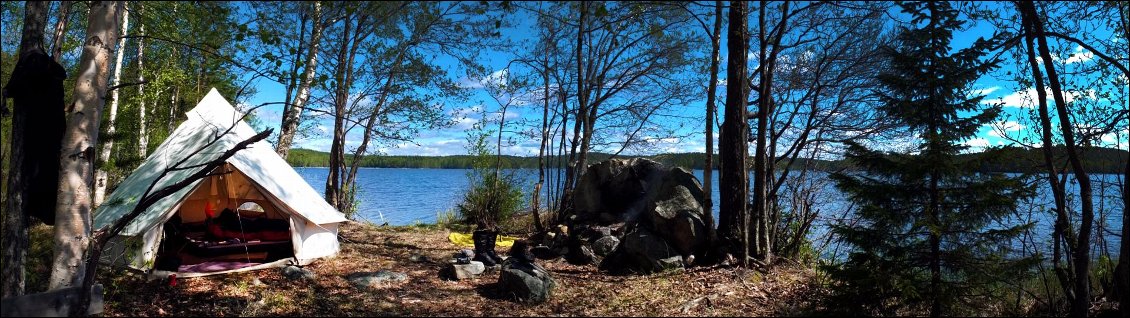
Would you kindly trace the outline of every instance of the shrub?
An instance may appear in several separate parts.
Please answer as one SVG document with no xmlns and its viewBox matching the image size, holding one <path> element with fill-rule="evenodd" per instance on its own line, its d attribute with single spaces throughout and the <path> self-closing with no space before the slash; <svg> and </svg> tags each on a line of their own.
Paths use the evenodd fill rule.
<svg viewBox="0 0 1130 318">
<path fill-rule="evenodd" d="M 475 225 L 480 229 L 489 230 L 498 230 L 500 224 L 507 221 L 524 205 L 523 194 L 513 173 L 503 173 L 501 159 L 492 154 L 486 145 L 486 138 L 492 134 L 488 131 L 480 134 L 471 133 L 468 137 L 468 151 L 473 157 L 473 169 L 467 174 L 470 181 L 470 188 L 464 195 L 462 202 L 457 205 L 456 209 L 459 214 L 460 223 Z"/>
</svg>

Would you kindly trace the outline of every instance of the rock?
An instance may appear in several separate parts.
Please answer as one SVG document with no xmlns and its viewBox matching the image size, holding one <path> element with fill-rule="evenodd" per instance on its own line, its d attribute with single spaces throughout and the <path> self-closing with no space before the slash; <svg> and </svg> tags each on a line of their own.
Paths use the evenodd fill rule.
<svg viewBox="0 0 1130 318">
<path fill-rule="evenodd" d="M 532 247 L 531 252 L 535 258 L 539 259 L 548 260 L 555 259 L 562 256 L 547 246 L 543 245 Z"/>
<path fill-rule="evenodd" d="M 312 271 L 297 266 L 291 265 L 282 268 L 281 272 L 284 277 L 295 280 L 302 279 L 313 280 L 316 276 Z"/>
<path fill-rule="evenodd" d="M 651 183 L 656 183 L 663 174 L 663 166 L 657 162 L 640 158 L 612 159 L 589 165 L 578 182 L 574 196 L 574 210 L 577 222 L 582 223 L 590 221 L 605 224 L 635 219 L 647 204 Z"/>
<path fill-rule="evenodd" d="M 472 258 L 475 256 L 475 252 L 473 250 L 467 249 L 462 249 L 454 254 L 453 253 L 453 258 Z"/>
<path fill-rule="evenodd" d="M 485 272 L 487 267 L 481 262 L 477 261 L 472 261 L 467 264 L 447 264 L 440 272 L 442 278 L 460 280 L 473 278 Z"/>
<path fill-rule="evenodd" d="M 651 230 L 665 239 L 682 255 L 703 254 L 708 247 L 709 243 L 707 228 L 713 225 L 706 222 L 702 205 L 704 195 L 700 184 L 691 173 L 681 168 L 672 168 L 668 174 L 663 177 L 653 201 L 649 203 L 646 209 L 648 218 L 652 225 Z"/>
<path fill-rule="evenodd" d="M 683 258 L 681 254 L 661 237 L 652 233 L 644 228 L 637 228 L 626 233 L 618 247 L 600 263 L 599 268 L 614 273 L 625 273 L 629 272 L 640 273 L 649 273 L 683 267 Z"/>
<path fill-rule="evenodd" d="M 669 168 L 651 160 L 637 159 L 613 159 L 588 166 L 578 182 L 574 198 L 575 232 L 569 236 L 571 240 L 580 239 L 584 245 L 589 245 L 596 253 L 595 242 L 604 237 L 618 234 L 622 229 L 643 228 L 661 238 L 682 257 L 693 255 L 701 258 L 708 252 L 710 240 L 708 230 L 713 227 L 714 221 L 703 207 L 704 195 L 701 184 L 690 172 L 681 168 Z M 569 249 L 580 249 L 574 242 L 570 242 Z M 582 255 L 582 251 L 574 251 L 574 256 Z"/>
<path fill-rule="evenodd" d="M 606 256 L 610 254 L 617 248 L 620 243 L 620 240 L 614 236 L 608 235 L 596 240 L 591 244 L 592 250 L 596 255 L 601 256 Z"/>
<path fill-rule="evenodd" d="M 376 272 L 358 272 L 347 275 L 346 278 L 349 282 L 358 287 L 376 287 L 384 283 L 401 282 L 407 280 L 408 276 L 403 273 L 395 272 L 384 270 L 380 270 Z"/>
<path fill-rule="evenodd" d="M 574 265 L 586 265 L 591 264 L 598 259 L 597 255 L 594 252 L 587 244 L 579 244 L 570 249 L 568 254 L 565 255 L 567 262 Z"/>
<path fill-rule="evenodd" d="M 519 302 L 531 303 L 535 304 L 544 302 L 550 298 L 556 283 L 545 269 L 533 263 L 524 262 L 520 262 L 513 260 L 507 260 L 503 265 L 499 275 L 498 286 L 503 294 L 509 295 Z"/>
</svg>

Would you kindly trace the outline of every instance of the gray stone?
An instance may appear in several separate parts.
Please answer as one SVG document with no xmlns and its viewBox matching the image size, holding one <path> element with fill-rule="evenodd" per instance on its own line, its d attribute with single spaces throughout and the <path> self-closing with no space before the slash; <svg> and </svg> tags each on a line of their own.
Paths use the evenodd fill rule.
<svg viewBox="0 0 1130 318">
<path fill-rule="evenodd" d="M 683 267 L 683 258 L 674 247 L 669 244 L 661 237 L 643 228 L 637 228 L 626 233 L 618 247 L 600 263 L 600 269 L 615 273 L 625 273 L 629 272 L 640 273 L 648 273 Z"/>
<path fill-rule="evenodd" d="M 592 243 L 592 250 L 596 255 L 601 256 L 606 256 L 610 254 L 617 248 L 620 243 L 620 240 L 614 236 L 609 235 L 601 238 Z"/>
<path fill-rule="evenodd" d="M 442 276 L 458 280 L 468 279 L 476 277 L 486 271 L 486 267 L 482 262 L 476 261 L 472 261 L 467 264 L 457 264 L 453 263 L 445 265 L 445 268 L 441 272 Z"/>
<path fill-rule="evenodd" d="M 501 292 L 512 297 L 519 302 L 531 303 L 535 304 L 544 302 L 551 297 L 556 284 L 553 279 L 545 269 L 533 263 L 510 260 L 504 263 L 500 272 L 498 284 Z"/>
<path fill-rule="evenodd" d="M 467 249 L 463 249 L 453 254 L 453 258 L 474 258 L 475 254 L 473 250 Z"/>
<path fill-rule="evenodd" d="M 282 268 L 281 272 L 284 277 L 295 280 L 302 279 L 312 280 L 317 277 L 312 271 L 297 266 L 291 265 Z"/>
<path fill-rule="evenodd" d="M 646 210 L 654 233 L 662 237 L 676 249 L 681 255 L 702 254 L 709 245 L 707 227 L 712 225 L 705 221 L 705 214 L 701 203 L 704 195 L 701 186 L 695 177 L 682 168 L 673 168 L 663 178 L 654 200 L 650 202 Z"/>
<path fill-rule="evenodd" d="M 408 279 L 407 275 L 403 273 L 395 272 L 384 270 L 380 270 L 375 272 L 358 272 L 347 275 L 346 278 L 349 282 L 358 287 L 375 287 L 385 283 L 401 282 Z"/>
</svg>

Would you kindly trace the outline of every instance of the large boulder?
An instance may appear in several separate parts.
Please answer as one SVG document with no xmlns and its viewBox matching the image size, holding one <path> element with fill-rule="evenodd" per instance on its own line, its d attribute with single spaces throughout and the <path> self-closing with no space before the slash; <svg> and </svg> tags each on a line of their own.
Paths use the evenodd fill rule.
<svg viewBox="0 0 1130 318">
<path fill-rule="evenodd" d="M 660 234 L 664 238 L 683 256 L 697 254 L 700 258 L 709 246 L 708 226 L 713 226 L 707 216 L 707 211 L 703 208 L 704 194 L 701 186 L 697 179 L 689 172 L 681 168 L 673 168 L 663 178 L 656 192 L 656 196 L 649 203 L 645 210 L 653 231 Z"/>
<path fill-rule="evenodd" d="M 589 165 L 579 180 L 574 195 L 574 212 L 579 223 L 592 222 L 604 224 L 626 221 L 634 221 L 646 206 L 651 185 L 659 180 L 664 173 L 662 165 L 654 161 L 638 158 L 631 159 L 612 159 Z"/>
<path fill-rule="evenodd" d="M 710 230 L 714 224 L 709 211 L 703 207 L 705 198 L 701 183 L 688 171 L 682 168 L 671 168 L 647 159 L 636 158 L 632 159 L 613 159 L 590 165 L 576 187 L 574 199 L 574 223 L 570 224 L 575 230 L 570 233 L 571 262 L 577 264 L 596 260 L 587 257 L 580 245 L 589 246 L 596 256 L 612 256 L 611 262 L 617 262 L 629 254 L 627 266 L 612 266 L 647 272 L 684 263 L 681 258 L 704 257 L 710 247 Z M 607 226 L 622 223 L 625 229 L 635 229 L 635 244 L 628 244 L 628 234 L 618 235 Z M 663 257 L 641 257 L 649 252 L 640 252 L 661 245 L 673 252 Z M 609 238 L 602 241 L 599 249 L 596 242 L 611 234 L 618 237 L 620 244 L 613 244 Z M 615 253 L 622 248 L 637 248 L 623 253 Z M 607 246 L 612 246 L 616 249 L 608 255 Z M 672 261 L 674 256 L 681 256 L 678 262 Z M 602 267 L 610 260 L 601 260 Z M 662 259 L 663 266 L 654 265 Z"/>
<path fill-rule="evenodd" d="M 600 263 L 600 269 L 619 274 L 624 273 L 648 273 L 683 267 L 683 257 L 677 250 L 663 238 L 642 227 L 637 227 L 624 235 L 616 249 Z"/>
<path fill-rule="evenodd" d="M 504 262 L 499 277 L 498 286 L 501 292 L 511 296 L 516 300 L 520 302 L 531 303 L 540 303 L 544 302 L 550 298 L 556 283 L 545 269 L 533 263 L 521 261 L 511 258 Z"/>
</svg>

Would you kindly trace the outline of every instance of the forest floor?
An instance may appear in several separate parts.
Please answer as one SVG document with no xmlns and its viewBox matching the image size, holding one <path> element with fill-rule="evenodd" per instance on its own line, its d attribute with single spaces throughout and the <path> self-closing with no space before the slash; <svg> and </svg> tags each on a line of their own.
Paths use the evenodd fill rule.
<svg viewBox="0 0 1130 318">
<path fill-rule="evenodd" d="M 318 275 L 312 280 L 294 280 L 283 277 L 279 268 L 179 280 L 176 286 L 170 286 L 165 279 L 147 281 L 144 276 L 121 270 L 103 270 L 99 281 L 105 285 L 105 316 L 794 316 L 814 313 L 824 292 L 815 281 L 815 270 L 797 265 L 778 265 L 765 272 L 741 268 L 697 267 L 647 275 L 613 276 L 598 271 L 595 265 L 575 266 L 561 260 L 539 261 L 556 280 L 556 288 L 548 302 L 534 305 L 518 303 L 504 297 L 497 289 L 498 271 L 490 271 L 473 279 L 458 281 L 442 280 L 438 274 L 443 265 L 460 248 L 446 238 L 450 230 L 436 227 L 380 227 L 355 223 L 342 226 L 340 236 L 342 251 L 334 258 L 319 260 L 305 267 Z M 407 274 L 408 280 L 375 287 L 357 288 L 344 277 L 357 272 L 372 272 L 385 270 Z M 433 262 L 412 261 L 422 255 Z"/>
</svg>

